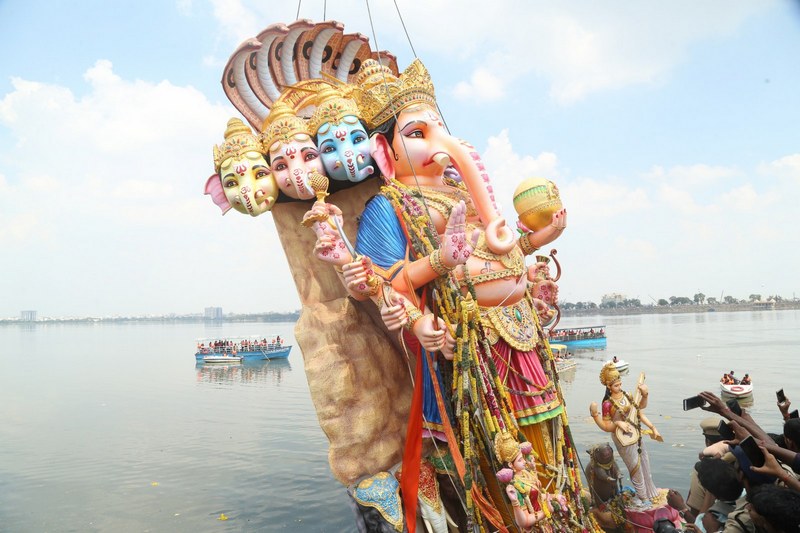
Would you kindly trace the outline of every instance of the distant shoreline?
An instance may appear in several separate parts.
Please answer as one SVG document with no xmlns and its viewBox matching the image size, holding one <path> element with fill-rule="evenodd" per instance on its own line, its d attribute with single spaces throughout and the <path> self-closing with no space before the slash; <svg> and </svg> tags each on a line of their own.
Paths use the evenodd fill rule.
<svg viewBox="0 0 800 533">
<path fill-rule="evenodd" d="M 267 323 L 296 322 L 300 316 L 300 310 L 294 312 L 280 313 L 269 312 L 265 313 L 228 314 L 219 319 L 208 319 L 199 314 L 183 315 L 112 317 L 44 317 L 31 322 L 18 319 L 0 319 L 0 325 L 72 324 L 121 323 L 212 323 L 262 322 Z M 719 312 L 766 312 L 784 310 L 800 309 L 800 301 L 775 302 L 774 307 L 764 309 L 763 304 L 754 303 L 685 305 L 622 307 L 615 308 L 599 307 L 589 309 L 562 309 L 562 317 L 639 315 Z"/>
<path fill-rule="evenodd" d="M 562 317 L 589 316 L 615 316 L 661 314 L 699 313 L 716 312 L 768 312 L 782 310 L 800 309 L 800 301 L 774 302 L 774 307 L 765 308 L 757 303 L 717 304 L 710 305 L 706 304 L 679 305 L 627 307 L 610 308 L 576 309 L 562 310 Z"/>
</svg>

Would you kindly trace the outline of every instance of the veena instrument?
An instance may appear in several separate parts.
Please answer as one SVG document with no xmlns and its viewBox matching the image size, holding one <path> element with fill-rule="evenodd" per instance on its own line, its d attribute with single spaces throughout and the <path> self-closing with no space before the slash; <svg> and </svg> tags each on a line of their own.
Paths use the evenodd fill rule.
<svg viewBox="0 0 800 533">
<path fill-rule="evenodd" d="M 637 443 L 640 439 L 638 411 L 632 404 L 624 420 L 630 425 L 632 431 L 628 433 L 617 427 L 615 431 L 615 435 L 622 446 L 628 446 Z M 639 405 L 642 396 L 638 386 L 645 382 L 645 373 L 641 372 L 635 390 L 632 396 L 633 404 Z"/>
</svg>

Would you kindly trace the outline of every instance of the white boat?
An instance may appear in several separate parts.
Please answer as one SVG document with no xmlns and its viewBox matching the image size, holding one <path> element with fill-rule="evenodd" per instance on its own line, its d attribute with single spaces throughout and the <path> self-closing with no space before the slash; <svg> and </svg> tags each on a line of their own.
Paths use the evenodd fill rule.
<svg viewBox="0 0 800 533">
<path fill-rule="evenodd" d="M 228 364 L 241 363 L 244 357 L 230 354 L 215 354 L 213 355 L 206 355 L 202 357 L 202 363 L 207 364 Z"/>
<path fill-rule="evenodd" d="M 577 363 L 569 354 L 567 345 L 561 344 L 550 344 L 550 347 L 553 354 L 555 364 L 556 372 L 561 373 L 573 369 L 577 367 Z"/>
<path fill-rule="evenodd" d="M 617 371 L 621 373 L 629 370 L 629 363 L 624 360 L 618 358 L 615 362 L 613 359 L 605 362 L 604 365 L 610 363 L 614 364 Z"/>
<path fill-rule="evenodd" d="M 740 384 L 726 384 L 720 383 L 721 392 L 734 397 L 742 397 L 747 396 L 752 394 L 753 390 L 753 385 L 751 384 L 744 385 Z"/>
</svg>

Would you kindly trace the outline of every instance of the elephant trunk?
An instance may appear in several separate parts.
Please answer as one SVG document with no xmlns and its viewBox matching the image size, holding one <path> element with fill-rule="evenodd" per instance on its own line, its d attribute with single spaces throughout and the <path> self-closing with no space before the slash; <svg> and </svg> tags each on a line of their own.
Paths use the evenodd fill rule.
<svg viewBox="0 0 800 533">
<path fill-rule="evenodd" d="M 451 159 L 466 186 L 481 221 L 485 228 L 486 242 L 491 252 L 500 255 L 507 254 L 516 244 L 515 234 L 500 215 L 495 200 L 494 192 L 484 165 L 476 149 L 468 143 L 450 136 L 445 142 L 448 150 L 448 154 L 440 153 L 434 155 L 434 161 L 443 166 L 447 166 Z"/>
</svg>

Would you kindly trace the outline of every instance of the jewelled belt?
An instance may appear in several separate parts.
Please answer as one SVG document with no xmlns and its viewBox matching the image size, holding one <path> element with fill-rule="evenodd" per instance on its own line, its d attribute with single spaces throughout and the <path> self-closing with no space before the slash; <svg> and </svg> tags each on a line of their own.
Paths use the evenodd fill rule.
<svg viewBox="0 0 800 533">
<path fill-rule="evenodd" d="M 496 342 L 497 337 L 503 338 L 511 347 L 521 351 L 531 351 L 535 348 L 538 338 L 535 319 L 530 305 L 527 300 L 523 299 L 513 305 L 489 307 L 480 307 L 481 320 L 483 325 L 490 330 L 487 335 L 492 343 Z"/>
</svg>

